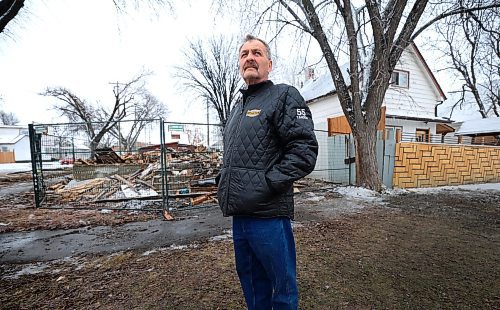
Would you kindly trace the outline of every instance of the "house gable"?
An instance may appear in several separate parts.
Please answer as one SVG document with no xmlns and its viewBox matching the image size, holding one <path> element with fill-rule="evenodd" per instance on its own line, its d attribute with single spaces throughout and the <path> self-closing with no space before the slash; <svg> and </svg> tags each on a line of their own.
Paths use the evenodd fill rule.
<svg viewBox="0 0 500 310">
<path fill-rule="evenodd" d="M 412 43 L 403 53 L 400 60 L 394 69 L 408 73 L 408 87 L 390 86 L 386 93 L 383 104 L 386 108 L 386 126 L 401 128 L 405 132 L 414 133 L 416 129 L 421 127 L 430 129 L 433 135 L 436 131 L 435 123 L 440 122 L 448 123 L 450 121 L 435 116 L 436 105 L 447 99 L 440 86 L 416 46 Z M 308 81 L 300 90 L 311 110 L 315 124 L 322 130 L 327 130 L 328 119 L 344 115 L 331 77 L 327 73 L 327 77 L 320 77 L 313 81 Z"/>
<path fill-rule="evenodd" d="M 416 46 L 412 43 L 403 53 L 398 63 L 395 68 L 395 71 L 408 72 L 408 88 L 395 86 L 390 86 L 387 91 L 384 100 L 384 104 L 387 108 L 387 115 L 389 116 L 422 119 L 428 119 L 443 120 L 435 116 L 435 108 L 437 104 L 445 100 L 446 98 L 442 90 Z"/>
</svg>

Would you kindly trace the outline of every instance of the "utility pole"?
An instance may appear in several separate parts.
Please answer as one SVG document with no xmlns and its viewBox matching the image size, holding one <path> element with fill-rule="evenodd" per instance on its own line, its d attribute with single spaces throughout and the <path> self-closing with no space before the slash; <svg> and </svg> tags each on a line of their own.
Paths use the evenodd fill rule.
<svg viewBox="0 0 500 310">
<path fill-rule="evenodd" d="M 209 113 L 209 102 L 207 98 L 206 102 L 207 110 L 207 149 L 211 148 L 210 147 L 210 130 Z"/>
<path fill-rule="evenodd" d="M 122 150 L 121 143 L 121 135 L 120 120 L 118 120 L 118 140 L 118 144 L 119 148 L 120 156 L 122 155 L 121 150 Z M 118 81 L 117 81 L 114 87 L 114 90 L 115 96 L 118 96 L 119 92 L 119 85 Z M 118 104 L 117 107 L 117 113 L 119 117 L 120 115 L 120 104 Z"/>
<path fill-rule="evenodd" d="M 118 119 L 117 128 L 118 132 L 117 136 L 118 140 L 118 144 L 120 156 L 122 155 L 121 130 L 120 123 L 121 125 L 121 119 Z M 113 87 L 113 91 L 115 98 L 115 100 L 119 101 L 120 85 L 119 87 L 120 83 L 117 81 L 116 82 L 112 82 L 108 83 L 114 85 Z M 117 108 L 117 117 L 120 118 L 120 104 L 118 101 Z"/>
</svg>

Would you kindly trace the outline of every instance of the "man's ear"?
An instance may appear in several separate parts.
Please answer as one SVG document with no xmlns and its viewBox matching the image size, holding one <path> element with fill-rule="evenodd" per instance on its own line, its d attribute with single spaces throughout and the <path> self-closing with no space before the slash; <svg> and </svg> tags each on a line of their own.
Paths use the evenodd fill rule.
<svg viewBox="0 0 500 310">
<path fill-rule="evenodd" d="M 271 72 L 273 68 L 272 61 L 273 60 L 269 60 L 269 63 L 268 70 L 266 71 Z"/>
</svg>

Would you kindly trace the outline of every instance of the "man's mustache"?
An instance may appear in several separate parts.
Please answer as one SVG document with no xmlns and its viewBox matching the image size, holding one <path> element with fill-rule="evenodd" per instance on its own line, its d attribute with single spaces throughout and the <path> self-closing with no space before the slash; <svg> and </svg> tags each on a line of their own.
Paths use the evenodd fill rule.
<svg viewBox="0 0 500 310">
<path fill-rule="evenodd" d="M 245 70 L 249 68 L 250 68 L 258 69 L 258 67 L 257 63 L 253 61 L 250 61 L 246 63 L 245 64 L 243 68 Z"/>
</svg>

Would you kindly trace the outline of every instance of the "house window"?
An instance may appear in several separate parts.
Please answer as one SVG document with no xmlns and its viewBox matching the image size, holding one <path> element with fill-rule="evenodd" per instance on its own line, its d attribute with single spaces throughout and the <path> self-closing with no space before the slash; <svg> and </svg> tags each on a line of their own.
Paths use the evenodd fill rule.
<svg viewBox="0 0 500 310">
<path fill-rule="evenodd" d="M 180 140 L 180 134 L 171 134 L 171 139 L 175 139 Z"/>
<path fill-rule="evenodd" d="M 409 88 L 409 72 L 405 71 L 394 70 L 392 74 L 390 83 L 392 86 L 396 86 L 400 87 Z"/>
<path fill-rule="evenodd" d="M 416 129 L 416 141 L 419 142 L 429 142 L 430 134 L 430 133 L 429 129 Z"/>
</svg>

